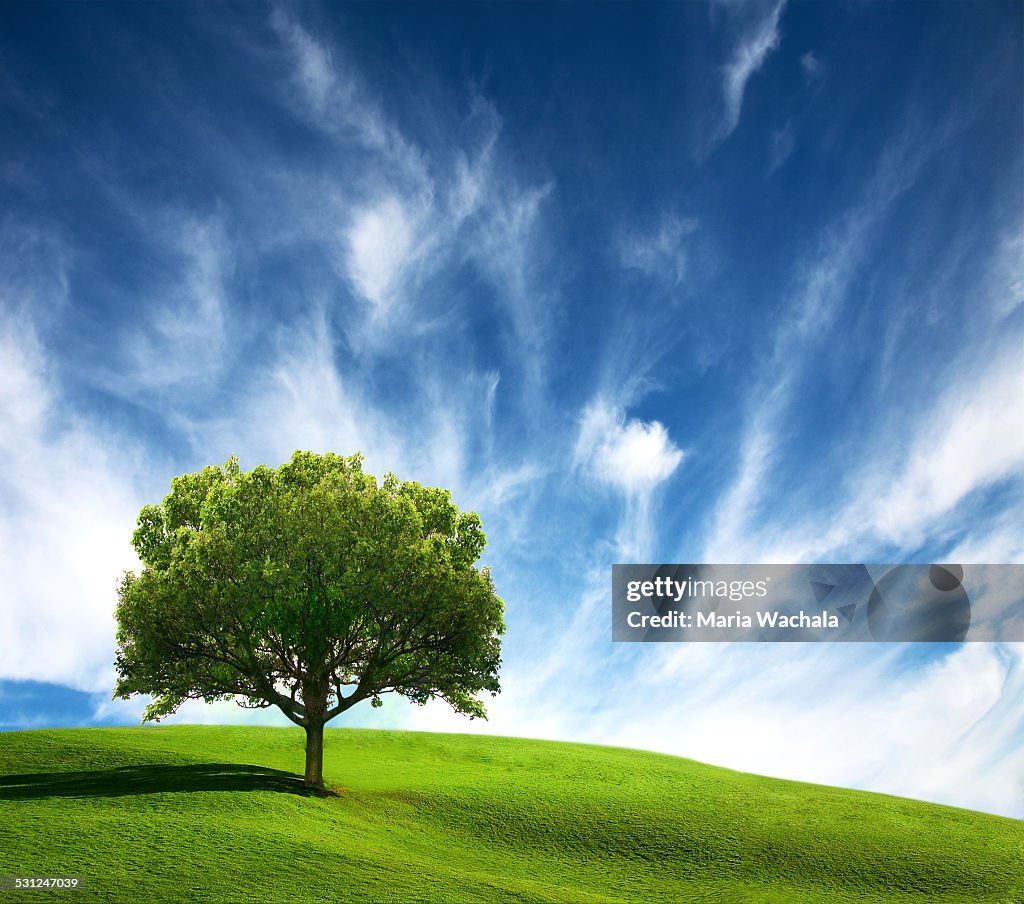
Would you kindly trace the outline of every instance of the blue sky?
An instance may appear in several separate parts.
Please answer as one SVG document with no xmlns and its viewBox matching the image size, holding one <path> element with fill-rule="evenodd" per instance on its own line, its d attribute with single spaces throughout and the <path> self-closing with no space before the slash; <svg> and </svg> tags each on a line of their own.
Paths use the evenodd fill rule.
<svg viewBox="0 0 1024 904">
<path fill-rule="evenodd" d="M 518 734 L 652 748 L 751 771 L 914 796 L 1024 817 L 1024 645 L 611 645 L 609 568 L 613 562 L 1024 562 L 1024 7 L 1019 3 L 718 3 L 704 4 L 23 4 L 6 7 L 0 59 L 0 728 L 137 722 L 144 702 L 112 703 L 115 583 L 136 562 L 129 541 L 139 507 L 163 497 L 172 476 L 239 454 L 243 467 L 282 463 L 296 448 L 366 453 L 368 470 L 450 487 L 459 505 L 480 512 L 490 540 L 485 556 L 508 607 L 502 693 L 484 724 L 398 701 L 346 714 L 345 724 Z M 275 720 L 273 714 L 187 704 L 179 721 Z"/>
</svg>

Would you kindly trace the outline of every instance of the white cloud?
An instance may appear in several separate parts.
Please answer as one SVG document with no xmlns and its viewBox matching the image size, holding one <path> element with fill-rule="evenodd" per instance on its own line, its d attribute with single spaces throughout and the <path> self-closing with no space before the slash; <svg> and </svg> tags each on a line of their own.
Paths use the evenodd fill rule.
<svg viewBox="0 0 1024 904">
<path fill-rule="evenodd" d="M 627 419 L 624 413 L 597 398 L 583 412 L 575 452 L 575 465 L 585 468 L 590 475 L 630 496 L 648 493 L 672 474 L 683 459 L 685 453 L 672 442 L 664 425 L 657 421 L 647 422 L 636 419 Z"/>
<path fill-rule="evenodd" d="M 769 54 L 777 48 L 780 40 L 779 22 L 787 0 L 779 0 L 764 13 L 749 24 L 744 35 L 734 49 L 731 59 L 724 69 L 723 91 L 725 106 L 725 115 L 716 137 L 719 141 L 731 134 L 739 123 L 746 87 L 751 77 L 761 68 Z"/>
<path fill-rule="evenodd" d="M 370 206 L 356 211 L 345 234 L 348 249 L 347 267 L 350 278 L 358 293 L 373 305 L 373 318 L 386 317 L 400 290 L 408 268 L 415 262 L 417 255 L 417 230 L 414 216 L 398 198 L 390 196 Z"/>
<path fill-rule="evenodd" d="M 131 460 L 87 425 L 69 417 L 59 404 L 50 383 L 44 352 L 29 323 L 11 318 L 0 337 L 0 420 L 0 483 L 0 661 L 0 677 L 58 683 L 86 691 L 109 690 L 113 685 L 114 611 L 119 574 L 137 562 L 129 542 L 139 507 L 128 482 L 133 469 Z"/>
<path fill-rule="evenodd" d="M 599 397 L 589 404 L 582 414 L 574 455 L 574 465 L 595 480 L 619 491 L 624 495 L 625 507 L 615 538 L 617 561 L 646 561 L 652 552 L 654 501 L 654 490 L 675 472 L 686 454 L 673 443 L 664 424 L 627 418 L 623 412 Z"/>
<path fill-rule="evenodd" d="M 748 429 L 738 478 L 718 504 L 714 531 L 705 550 L 706 561 L 819 561 L 844 557 L 863 558 L 881 547 L 913 550 L 929 539 L 942 543 L 944 537 L 970 529 L 957 543 L 956 561 L 995 562 L 1021 561 L 1022 548 L 1013 525 L 1019 520 L 1019 507 L 1008 495 L 1010 524 L 990 523 L 990 519 L 964 519 L 959 515 L 972 494 L 1007 480 L 1024 481 L 1024 373 L 1019 364 L 1020 333 L 1009 333 L 1001 349 L 987 350 L 987 365 L 980 369 L 974 363 L 980 354 L 976 349 L 961 370 L 951 369 L 945 389 L 913 417 L 904 418 L 900 437 L 864 435 L 864 455 L 848 465 L 844 495 L 832 499 L 827 510 L 786 511 L 779 516 L 763 516 L 756 504 L 770 478 L 773 451 L 771 425 L 779 413 L 769 408 Z"/>
<path fill-rule="evenodd" d="M 936 518 L 949 512 L 972 492 L 1011 475 L 1024 476 L 1024 369 L 1021 365 L 1019 336 L 980 374 L 972 373 L 953 383 L 920 420 L 909 453 L 871 509 L 878 534 L 903 546 L 913 545 Z"/>
</svg>

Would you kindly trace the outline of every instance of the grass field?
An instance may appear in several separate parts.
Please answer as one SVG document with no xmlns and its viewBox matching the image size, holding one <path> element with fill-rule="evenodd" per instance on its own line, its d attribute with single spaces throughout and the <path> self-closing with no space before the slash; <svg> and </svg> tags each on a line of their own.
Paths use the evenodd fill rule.
<svg viewBox="0 0 1024 904">
<path fill-rule="evenodd" d="M 1024 822 L 903 799 L 757 777 L 676 758 L 630 750 L 491 737 L 351 730 L 327 731 L 324 778 L 336 791 L 329 797 L 307 796 L 301 785 L 303 738 L 300 729 L 182 726 L 153 728 L 54 730 L 0 734 L 0 875 L 81 875 L 84 888 L 74 892 L 0 892 L 0 904 L 6 900 L 136 902 L 414 902 L 613 902 L 838 902 L 1024 902 Z"/>
</svg>

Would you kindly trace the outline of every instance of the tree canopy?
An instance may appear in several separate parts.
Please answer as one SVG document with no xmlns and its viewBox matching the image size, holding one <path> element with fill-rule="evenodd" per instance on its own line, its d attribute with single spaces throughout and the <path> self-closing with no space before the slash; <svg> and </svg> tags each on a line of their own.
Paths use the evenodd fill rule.
<svg viewBox="0 0 1024 904">
<path fill-rule="evenodd" d="M 132 541 L 143 565 L 140 573 L 126 572 L 119 588 L 115 697 L 153 694 L 144 722 L 171 714 L 187 699 L 236 700 L 245 706 L 280 708 L 290 720 L 306 729 L 306 784 L 321 787 L 323 724 L 363 700 L 379 706 L 381 695 L 392 691 L 421 704 L 437 697 L 471 718 L 487 716 L 479 692 L 498 693 L 503 607 L 488 569 L 476 565 L 487 541 L 478 515 L 457 510 L 448 491 L 386 476 L 381 482 L 362 470 L 362 457 L 299 452 L 277 469 L 261 466 L 243 473 L 237 459 L 175 478 L 163 503 L 143 507 Z"/>
</svg>

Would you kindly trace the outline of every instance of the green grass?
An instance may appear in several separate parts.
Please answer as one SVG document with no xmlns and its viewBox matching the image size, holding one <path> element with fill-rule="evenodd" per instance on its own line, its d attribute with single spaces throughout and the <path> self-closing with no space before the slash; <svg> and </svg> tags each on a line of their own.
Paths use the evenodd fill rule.
<svg viewBox="0 0 1024 904">
<path fill-rule="evenodd" d="M 181 726 L 160 728 L 55 730 L 0 734 L 0 875 L 82 875 L 85 887 L 78 892 L 0 892 L 0 900 L 111 902 L 416 902 L 660 902 L 1024 902 L 1024 822 L 892 797 L 757 777 L 677 758 L 623 749 L 490 737 L 351 730 L 327 731 L 324 777 L 337 791 L 330 797 L 306 796 L 301 785 L 303 737 L 298 729 Z"/>
</svg>

